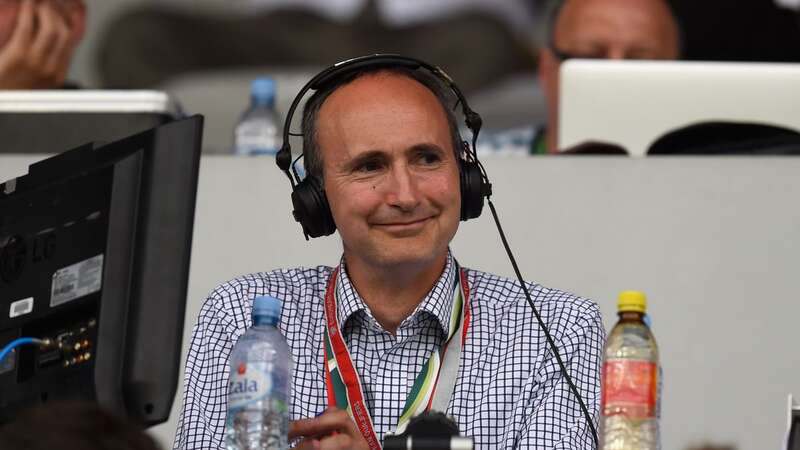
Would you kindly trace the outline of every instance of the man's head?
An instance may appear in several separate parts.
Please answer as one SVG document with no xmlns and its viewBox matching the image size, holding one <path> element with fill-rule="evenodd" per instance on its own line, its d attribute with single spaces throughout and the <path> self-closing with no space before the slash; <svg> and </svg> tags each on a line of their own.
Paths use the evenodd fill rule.
<svg viewBox="0 0 800 450">
<path fill-rule="evenodd" d="M 541 51 L 539 71 L 539 78 L 548 102 L 548 148 L 552 152 L 557 150 L 555 136 L 557 132 L 558 109 L 559 69 L 563 58 L 646 59 L 678 59 L 680 52 L 680 37 L 678 24 L 667 0 L 563 0 L 552 14 L 548 32 L 548 45 Z"/>
<path fill-rule="evenodd" d="M 319 91 L 308 100 L 303 117 L 304 148 L 307 172 L 322 181 L 334 220 L 342 238 L 347 264 L 367 264 L 384 267 L 433 263 L 445 255 L 450 241 L 456 232 L 460 217 L 459 154 L 460 144 L 455 118 L 447 105 L 447 95 L 435 79 L 417 71 L 391 68 L 371 70 L 365 73 L 352 74 Z"/>
</svg>

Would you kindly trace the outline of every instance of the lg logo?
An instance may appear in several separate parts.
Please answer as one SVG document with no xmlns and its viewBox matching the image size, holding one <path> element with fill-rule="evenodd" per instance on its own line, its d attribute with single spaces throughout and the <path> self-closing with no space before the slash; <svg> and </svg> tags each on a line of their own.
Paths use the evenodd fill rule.
<svg viewBox="0 0 800 450">
<path fill-rule="evenodd" d="M 54 232 L 48 232 L 34 237 L 32 241 L 32 248 L 30 248 L 23 237 L 18 235 L 5 239 L 5 244 L 3 244 L 3 239 L 0 237 L 0 279 L 7 283 L 10 283 L 19 279 L 28 261 L 28 255 L 31 255 L 30 261 L 35 264 L 51 259 L 55 253 L 56 243 L 56 237 Z"/>
<path fill-rule="evenodd" d="M 8 284 L 19 278 L 25 266 L 28 250 L 24 240 L 21 236 L 11 236 L 0 249 L 0 278 Z"/>
</svg>

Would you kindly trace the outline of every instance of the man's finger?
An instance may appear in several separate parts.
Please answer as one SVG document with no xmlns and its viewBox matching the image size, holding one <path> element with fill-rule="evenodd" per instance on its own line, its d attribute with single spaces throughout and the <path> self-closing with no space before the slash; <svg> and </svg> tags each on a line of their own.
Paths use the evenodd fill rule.
<svg viewBox="0 0 800 450">
<path fill-rule="evenodd" d="M 65 75 L 68 69 L 74 47 L 71 38 L 71 33 L 66 19 L 59 13 L 53 9 L 52 11 L 58 16 L 54 23 L 56 37 L 47 55 L 45 56 L 44 73 L 59 78 Z"/>
<path fill-rule="evenodd" d="M 21 3 L 14 30 L 6 46 L 3 50 L 12 52 L 17 51 L 26 52 L 33 38 L 35 15 L 35 6 L 33 0 L 23 0 Z"/>
<path fill-rule="evenodd" d="M 301 437 L 316 437 L 328 435 L 335 431 L 345 432 L 350 433 L 354 430 L 354 426 L 348 414 L 344 411 L 336 409 L 329 409 L 320 416 L 314 418 L 297 420 L 291 424 L 289 434 L 290 439 Z"/>
<path fill-rule="evenodd" d="M 58 46 L 60 40 L 68 37 L 68 33 L 64 20 L 49 2 L 39 3 L 36 9 L 36 16 L 38 20 L 38 30 L 36 31 L 34 39 L 30 47 L 30 56 L 34 64 L 40 67 L 44 66 L 49 60 L 53 52 Z"/>
<path fill-rule="evenodd" d="M 305 439 L 298 444 L 295 448 L 295 450 L 320 450 L 320 441 L 313 438 L 308 438 L 310 439 Z"/>
<path fill-rule="evenodd" d="M 323 438 L 319 441 L 320 445 L 320 450 L 349 450 L 353 443 L 353 439 L 346 434 L 337 434 Z"/>
<path fill-rule="evenodd" d="M 66 16 L 70 33 L 70 41 L 73 47 L 76 47 L 82 39 L 85 32 L 86 12 L 86 8 L 83 0 L 72 0 L 68 2 L 68 12 Z"/>
</svg>

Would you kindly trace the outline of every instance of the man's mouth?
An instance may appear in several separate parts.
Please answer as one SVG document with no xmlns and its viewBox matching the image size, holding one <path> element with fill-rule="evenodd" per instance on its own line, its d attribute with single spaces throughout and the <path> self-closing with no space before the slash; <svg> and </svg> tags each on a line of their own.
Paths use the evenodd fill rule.
<svg viewBox="0 0 800 450">
<path fill-rule="evenodd" d="M 422 229 L 433 217 L 426 217 L 415 220 L 408 220 L 388 222 L 382 222 L 373 224 L 374 227 L 393 234 L 399 234 L 404 235 L 409 234 L 413 234 Z"/>
</svg>

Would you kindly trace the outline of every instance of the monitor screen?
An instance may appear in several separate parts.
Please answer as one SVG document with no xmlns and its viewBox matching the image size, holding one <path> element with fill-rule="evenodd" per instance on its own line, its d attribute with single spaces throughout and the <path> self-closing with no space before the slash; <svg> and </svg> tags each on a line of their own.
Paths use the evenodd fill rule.
<svg viewBox="0 0 800 450">
<path fill-rule="evenodd" d="M 203 121 L 201 116 L 193 116 L 102 146 L 88 144 L 31 165 L 27 174 L 0 185 L 0 347 L 23 337 L 51 340 L 50 347 L 22 346 L 0 362 L 0 423 L 9 422 L 23 408 L 53 401 L 73 399 L 91 400 L 150 425 L 166 421 L 177 388 Z"/>
</svg>

